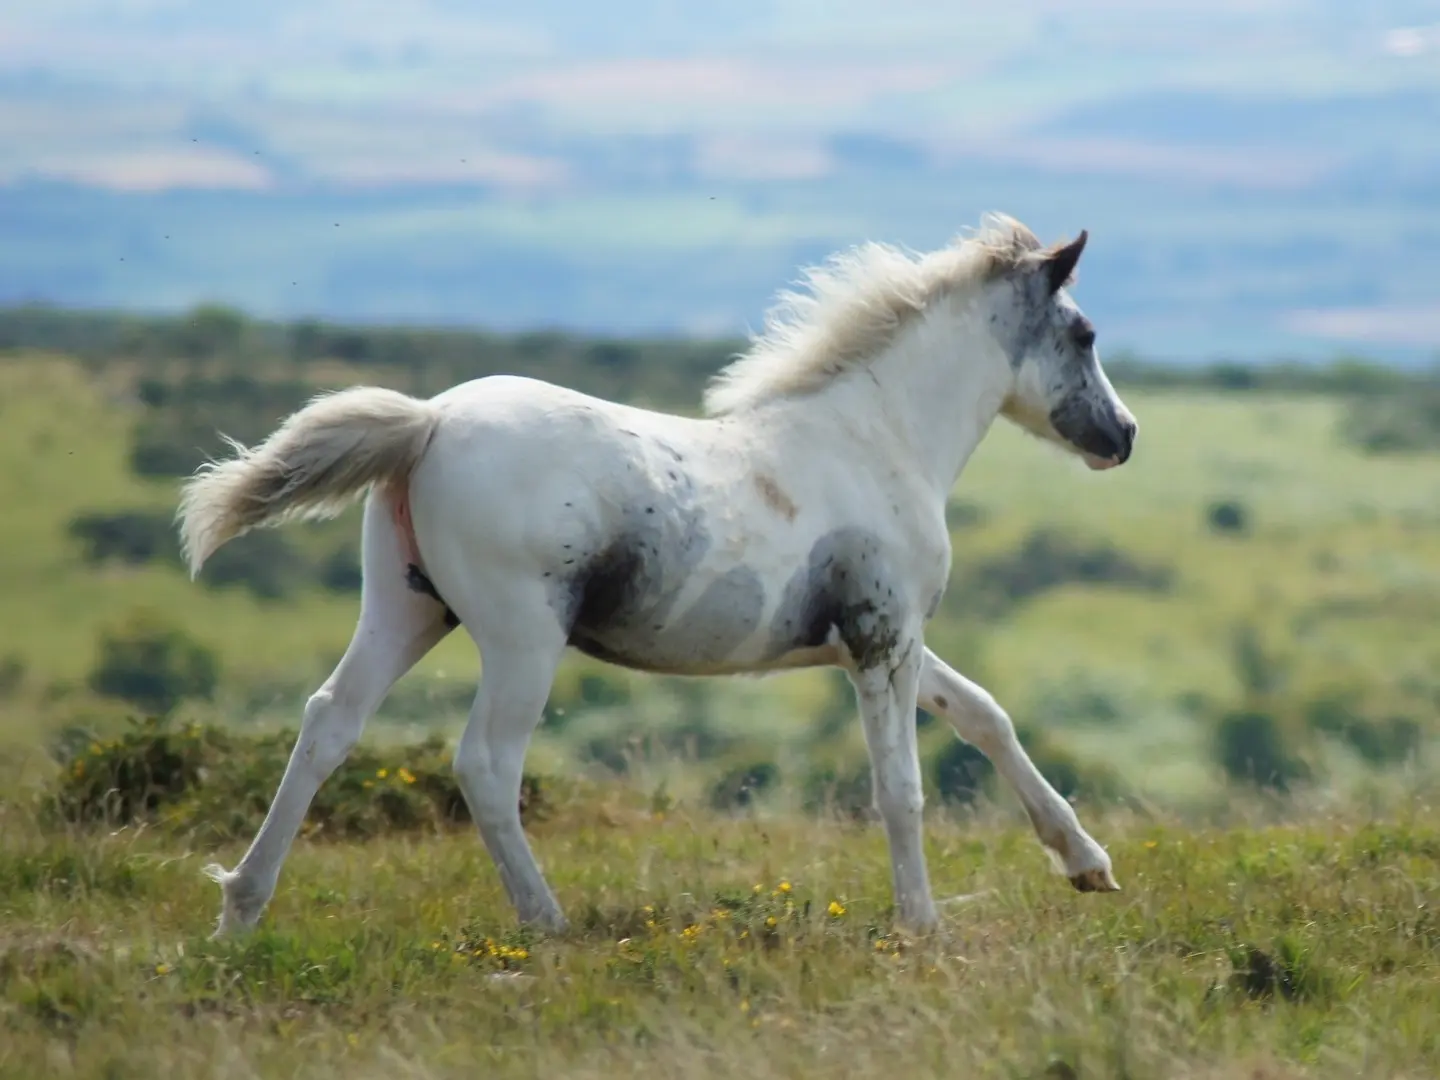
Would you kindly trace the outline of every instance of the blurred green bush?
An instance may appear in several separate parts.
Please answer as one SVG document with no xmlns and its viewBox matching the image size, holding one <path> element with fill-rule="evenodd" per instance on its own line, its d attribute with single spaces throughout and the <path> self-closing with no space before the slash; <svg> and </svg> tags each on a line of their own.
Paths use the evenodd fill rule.
<svg viewBox="0 0 1440 1080">
<path fill-rule="evenodd" d="M 111 827 L 141 823 L 192 832 L 209 841 L 248 839 L 260 824 L 283 773 L 295 739 L 293 731 L 254 736 L 197 724 L 176 725 L 160 717 L 135 722 L 117 738 L 92 741 L 76 730 L 63 734 L 55 750 L 62 767 L 44 807 L 44 816 L 53 823 L 100 824 Z M 448 826 L 469 821 L 468 809 L 451 770 L 451 756 L 438 734 L 418 744 L 391 748 L 357 747 L 320 789 L 307 816 L 304 834 L 335 838 L 366 838 L 389 832 Z M 553 807 L 550 785 L 534 774 L 525 774 L 519 804 L 523 822 L 543 819 Z"/>
</svg>

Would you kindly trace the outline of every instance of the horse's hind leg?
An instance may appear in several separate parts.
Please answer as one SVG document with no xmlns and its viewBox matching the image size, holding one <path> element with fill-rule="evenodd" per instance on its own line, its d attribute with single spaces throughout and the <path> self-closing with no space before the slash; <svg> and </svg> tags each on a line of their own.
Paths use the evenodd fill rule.
<svg viewBox="0 0 1440 1080">
<path fill-rule="evenodd" d="M 245 856 L 232 872 L 212 864 L 206 871 L 223 886 L 223 905 L 216 937 L 253 926 L 273 894 L 281 867 L 318 789 L 358 741 L 365 722 L 395 683 L 449 631 L 444 607 L 431 597 L 413 590 L 407 583 L 408 560 L 395 525 L 389 496 L 373 492 L 365 507 L 362 530 L 363 580 L 360 617 L 349 647 L 332 674 L 306 703 L 302 727 L 267 815 Z"/>
<path fill-rule="evenodd" d="M 453 772 L 520 921 L 556 931 L 565 929 L 565 919 L 535 860 L 522 828 L 519 805 L 526 749 L 542 714 L 567 637 L 538 581 L 515 580 L 487 582 L 473 579 L 453 585 L 445 593 L 476 641 L 481 654 L 482 678 L 469 720 L 456 751 Z"/>
</svg>

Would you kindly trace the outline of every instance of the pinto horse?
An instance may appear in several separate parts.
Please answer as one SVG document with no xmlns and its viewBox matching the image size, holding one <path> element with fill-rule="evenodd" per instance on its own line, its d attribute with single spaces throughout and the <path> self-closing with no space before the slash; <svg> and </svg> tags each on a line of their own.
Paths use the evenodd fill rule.
<svg viewBox="0 0 1440 1080">
<path fill-rule="evenodd" d="M 274 892 L 282 865 L 318 788 L 348 754 L 391 686 L 448 633 L 462 626 L 477 646 L 484 674 L 453 764 L 458 783 L 520 921 L 558 931 L 566 920 L 528 845 L 517 809 L 525 754 L 566 647 L 640 671 L 696 676 L 760 673 L 818 665 L 841 666 L 854 688 L 871 764 L 875 805 L 888 837 L 897 923 L 919 933 L 938 925 L 923 848 L 921 771 L 914 718 L 916 706 L 947 719 L 1012 785 L 1055 864 L 1080 891 L 1117 891 L 1109 857 L 1025 754 L 1007 714 L 988 693 L 925 648 L 923 630 L 942 598 L 952 559 L 945 504 L 966 462 L 998 416 L 1070 451 L 1098 470 L 1128 459 L 1138 427 L 1099 364 L 1094 327 L 1068 293 L 1087 236 L 1046 246 L 1014 218 L 989 214 L 974 233 L 921 256 L 876 243 L 859 246 L 807 271 L 805 289 L 781 294 L 760 336 L 707 387 L 702 417 L 683 417 L 610 402 L 530 378 L 497 375 L 465 382 L 426 400 L 366 385 L 316 397 L 253 449 L 231 441 L 234 457 L 202 466 L 185 484 L 177 516 L 191 576 L 221 544 L 254 528 L 335 514 L 363 495 L 363 585 L 357 629 L 339 665 L 305 705 L 302 728 L 263 824 L 235 870 L 206 867 L 224 891 L 217 936 L 254 926 Z"/>
</svg>

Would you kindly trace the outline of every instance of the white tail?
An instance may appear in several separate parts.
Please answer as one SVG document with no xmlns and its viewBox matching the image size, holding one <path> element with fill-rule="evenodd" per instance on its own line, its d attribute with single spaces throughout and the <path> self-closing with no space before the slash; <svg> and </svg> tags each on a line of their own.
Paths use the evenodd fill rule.
<svg viewBox="0 0 1440 1080">
<path fill-rule="evenodd" d="M 229 460 L 204 464 L 184 486 L 177 514 L 180 525 L 182 552 L 193 579 L 207 559 L 226 542 L 257 527 L 274 526 L 294 519 L 333 517 L 373 485 L 406 477 L 422 457 L 438 421 L 438 413 L 428 402 L 388 389 L 362 386 L 319 396 L 289 418 L 261 444 L 253 449 L 227 438 L 237 455 Z"/>
</svg>

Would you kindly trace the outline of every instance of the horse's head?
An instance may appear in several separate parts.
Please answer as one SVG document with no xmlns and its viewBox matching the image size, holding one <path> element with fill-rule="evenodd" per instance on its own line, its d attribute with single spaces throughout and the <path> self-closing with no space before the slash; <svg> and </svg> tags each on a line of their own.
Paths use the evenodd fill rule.
<svg viewBox="0 0 1440 1080">
<path fill-rule="evenodd" d="M 1130 456 L 1137 430 L 1135 418 L 1122 402 L 1102 369 L 1095 346 L 1095 328 L 1068 294 L 1067 287 L 1088 238 L 1083 230 L 1075 241 L 1028 253 L 1004 277 L 996 297 L 1008 311 L 992 321 L 1010 362 L 1014 380 L 1001 412 L 1023 429 L 1080 455 L 1092 469 L 1105 469 L 1124 463 Z"/>
</svg>

